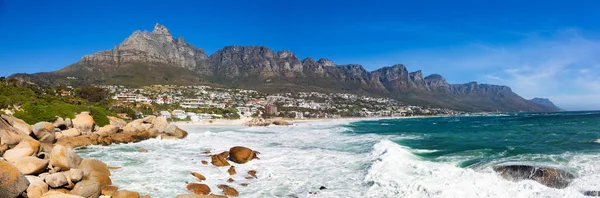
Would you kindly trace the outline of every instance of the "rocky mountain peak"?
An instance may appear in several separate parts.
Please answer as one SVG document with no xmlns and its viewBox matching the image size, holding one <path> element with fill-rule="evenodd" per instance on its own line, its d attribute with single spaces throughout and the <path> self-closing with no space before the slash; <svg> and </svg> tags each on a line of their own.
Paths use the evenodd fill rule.
<svg viewBox="0 0 600 198">
<path fill-rule="evenodd" d="M 154 28 L 152 32 L 152 33 L 157 34 L 172 36 L 171 35 L 170 31 L 165 27 L 165 26 L 158 23 L 156 23 Z"/>
<path fill-rule="evenodd" d="M 320 58 L 318 61 L 318 63 L 322 64 L 324 66 L 335 66 L 334 62 L 332 60 L 325 58 Z"/>
</svg>

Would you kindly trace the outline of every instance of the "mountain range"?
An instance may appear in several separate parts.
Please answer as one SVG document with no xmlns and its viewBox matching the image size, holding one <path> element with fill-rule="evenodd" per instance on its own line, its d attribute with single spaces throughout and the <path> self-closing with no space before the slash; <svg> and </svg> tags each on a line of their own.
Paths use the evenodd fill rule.
<svg viewBox="0 0 600 198">
<path fill-rule="evenodd" d="M 227 46 L 208 56 L 203 49 L 194 47 L 181 37 L 174 38 L 165 26 L 156 24 L 152 32 L 146 31 L 135 31 L 121 43 L 112 49 L 84 56 L 81 60 L 56 71 L 31 74 L 16 74 L 12 76 L 44 85 L 68 85 L 95 84 L 125 85 L 136 86 L 158 84 L 197 85 L 207 85 L 251 89 L 267 92 L 287 92 L 302 91 L 341 92 L 394 98 L 407 104 L 447 108 L 466 111 L 501 111 L 505 112 L 526 111 L 557 111 L 556 106 L 549 106 L 526 100 L 515 93 L 507 86 L 480 84 L 473 82 L 462 84 L 449 84 L 442 75 L 434 74 L 424 77 L 421 71 L 409 72 L 403 64 L 397 64 L 370 71 L 357 64 L 338 65 L 326 58 L 316 60 L 310 57 L 301 60 L 292 52 L 285 50 L 275 52 L 265 46 Z"/>
</svg>

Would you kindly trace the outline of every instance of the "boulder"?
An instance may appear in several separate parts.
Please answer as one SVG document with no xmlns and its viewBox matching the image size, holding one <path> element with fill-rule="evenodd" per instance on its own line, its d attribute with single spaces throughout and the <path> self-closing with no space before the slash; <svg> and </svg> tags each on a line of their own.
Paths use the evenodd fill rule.
<svg viewBox="0 0 600 198">
<path fill-rule="evenodd" d="M 249 172 L 248 170 L 248 175 L 250 175 L 256 178 L 257 177 L 256 174 L 256 170 L 250 170 Z"/>
<path fill-rule="evenodd" d="M 71 194 L 77 195 L 88 198 L 97 198 L 101 195 L 102 191 L 102 187 L 101 186 L 98 182 L 90 180 L 85 180 L 77 183 L 71 191 Z"/>
<path fill-rule="evenodd" d="M 79 136 L 75 137 L 63 137 L 57 140 L 56 145 L 60 145 L 64 146 L 68 148 L 76 148 L 85 147 L 89 145 L 92 145 L 92 140 L 88 137 L 83 136 Z"/>
<path fill-rule="evenodd" d="M 230 178 L 226 181 L 229 183 L 231 183 L 235 181 L 233 178 Z"/>
<path fill-rule="evenodd" d="M 169 126 L 168 122 L 166 118 L 161 116 L 162 117 L 156 117 L 158 118 L 154 119 L 153 125 L 154 125 L 153 127 L 158 130 L 159 133 L 165 133 L 167 129 L 168 125 Z"/>
<path fill-rule="evenodd" d="M 113 125 L 105 125 L 105 126 L 101 128 L 96 132 L 95 133 L 99 135 L 97 136 L 103 137 L 107 137 L 118 132 L 119 128 L 117 126 Z"/>
<path fill-rule="evenodd" d="M 138 149 L 138 152 L 148 152 L 148 150 L 147 149 L 142 147 L 143 148 Z"/>
<path fill-rule="evenodd" d="M 102 188 L 102 192 L 101 194 L 105 196 L 112 196 L 118 189 L 118 187 L 114 186 L 105 186 L 103 187 Z"/>
<path fill-rule="evenodd" d="M 41 198 L 84 198 L 82 197 L 77 195 L 73 195 L 57 191 L 50 191 L 44 194 L 43 194 Z"/>
<path fill-rule="evenodd" d="M 260 159 L 255 155 L 260 154 L 248 148 L 240 146 L 235 146 L 237 147 L 232 147 L 229 152 L 229 159 L 234 162 L 239 164 L 243 164 L 253 159 Z"/>
<path fill-rule="evenodd" d="M 0 120 L 0 144 L 5 145 L 15 145 L 19 143 L 22 139 L 29 136 L 29 132 L 25 132 L 19 129 L 14 127 L 7 122 L 8 121 L 4 119 L 4 115 Z"/>
<path fill-rule="evenodd" d="M 55 128 L 59 128 L 61 130 L 66 130 L 68 127 L 66 122 L 63 118 L 59 117 L 58 116 L 54 122 L 53 121 L 53 125 Z"/>
<path fill-rule="evenodd" d="M 151 129 L 152 127 L 153 129 L 153 124 L 150 124 L 144 123 L 140 126 L 142 126 L 143 131 L 147 131 Z"/>
<path fill-rule="evenodd" d="M 47 183 L 50 187 L 54 188 L 58 188 L 64 186 L 68 184 L 68 181 L 64 174 L 59 172 L 60 173 L 55 173 L 45 176 L 44 181 L 45 179 L 45 183 Z"/>
<path fill-rule="evenodd" d="M 38 156 L 40 156 L 42 154 L 48 154 L 48 156 L 51 152 L 54 146 L 54 144 L 48 143 L 40 143 L 40 147 L 38 152 Z M 47 159 L 43 157 L 42 157 L 42 159 Z M 48 157 L 49 159 L 49 156 Z"/>
<path fill-rule="evenodd" d="M 119 118 L 114 117 L 110 116 L 108 116 L 109 121 L 110 125 L 117 126 L 115 127 L 121 128 L 125 127 L 127 123 L 127 122 Z"/>
<path fill-rule="evenodd" d="M 194 193 L 194 194 L 203 195 L 208 195 L 211 191 L 208 185 L 204 184 L 191 183 L 186 186 L 186 189 Z"/>
<path fill-rule="evenodd" d="M 156 118 L 156 116 L 155 116 L 149 115 L 151 116 L 145 116 L 147 117 L 143 118 L 143 123 L 152 124 L 153 124 Z"/>
<path fill-rule="evenodd" d="M 228 166 L 230 165 L 227 161 L 226 159 L 229 154 L 227 151 L 222 153 L 214 155 L 211 155 L 212 164 L 218 167 L 224 166 Z"/>
<path fill-rule="evenodd" d="M 25 135 L 29 135 L 32 130 L 32 127 L 24 121 L 15 117 L 6 115 L 1 115 L 1 118 L 5 120 L 9 125 L 15 128 L 19 131 L 20 134 Z"/>
<path fill-rule="evenodd" d="M 228 168 L 228 173 L 231 175 L 235 175 L 236 173 L 235 167 L 234 166 L 230 166 L 229 170 Z"/>
<path fill-rule="evenodd" d="M 217 187 L 222 190 L 223 193 L 228 196 L 235 196 L 233 197 L 239 196 L 239 194 L 237 190 L 227 185 L 220 184 L 222 185 L 218 185 Z"/>
<path fill-rule="evenodd" d="M 8 162 L 0 159 L 0 197 L 5 198 L 14 198 L 19 196 L 26 191 L 30 183 L 25 176 L 22 175 L 17 168 L 12 165 Z"/>
<path fill-rule="evenodd" d="M 104 187 L 112 184 L 112 182 L 110 178 L 110 170 L 109 170 L 107 165 L 104 163 L 98 160 L 86 158 L 81 161 L 77 169 L 81 169 L 84 173 L 83 181 L 84 180 L 92 180 L 96 181 L 102 185 Z"/>
<path fill-rule="evenodd" d="M 140 132 L 145 130 L 143 126 L 142 127 L 143 121 L 142 119 L 138 119 L 129 123 L 124 127 L 123 128 L 123 133 L 130 134 L 130 135 L 134 135 Z"/>
<path fill-rule="evenodd" d="M 206 180 L 206 177 L 201 174 L 196 172 L 192 172 L 191 174 L 199 180 L 201 181 Z"/>
<path fill-rule="evenodd" d="M 160 134 L 160 139 L 166 140 L 175 139 L 179 139 L 178 137 L 169 135 L 167 134 Z"/>
<path fill-rule="evenodd" d="M 205 160 L 202 160 L 201 163 L 205 165 L 209 163 Z"/>
<path fill-rule="evenodd" d="M 32 131 L 34 135 L 40 142 L 45 143 L 54 143 L 55 138 L 54 134 L 54 130 L 55 126 L 52 124 L 48 122 L 41 122 L 36 124 L 32 126 Z"/>
<path fill-rule="evenodd" d="M 38 141 L 28 136 L 26 136 L 15 147 L 6 151 L 3 155 L 4 159 L 8 161 L 12 161 L 25 156 L 33 156 L 37 155 L 38 149 L 39 151 L 40 144 Z"/>
<path fill-rule="evenodd" d="M 112 138 L 110 137 L 101 137 L 98 139 L 98 143 L 105 146 L 112 144 Z"/>
<path fill-rule="evenodd" d="M 493 168 L 496 172 L 500 174 L 503 178 L 511 181 L 532 180 L 536 181 L 546 186 L 559 189 L 566 188 L 576 176 L 571 173 L 565 171 L 553 168 L 545 167 L 539 167 L 527 165 L 506 165 L 504 166 L 498 166 Z"/>
<path fill-rule="evenodd" d="M 68 174 L 68 180 L 69 178 L 71 182 L 76 183 L 82 180 L 83 178 L 84 172 L 82 170 L 78 169 L 71 168 L 68 172 L 64 172 L 67 176 Z"/>
<path fill-rule="evenodd" d="M 153 138 L 154 138 L 160 135 L 160 133 L 156 128 L 152 128 L 148 130 L 149 136 Z"/>
<path fill-rule="evenodd" d="M 78 129 L 81 134 L 86 135 L 90 135 L 92 132 L 94 128 L 95 123 L 92 116 L 91 116 L 89 112 L 81 112 L 80 114 L 76 115 L 75 119 L 72 120 L 73 124 L 73 127 Z"/>
<path fill-rule="evenodd" d="M 140 196 L 138 192 L 134 192 L 125 190 L 119 190 L 119 191 L 114 192 L 112 198 L 139 198 L 139 196 Z"/>
<path fill-rule="evenodd" d="M 221 195 L 214 195 L 212 194 L 208 195 L 204 195 L 188 194 L 179 194 L 181 195 L 177 195 L 176 198 L 228 198 L 227 196 Z"/>
<path fill-rule="evenodd" d="M 115 133 L 117 134 L 110 135 L 110 137 L 113 143 L 127 143 L 134 142 L 135 140 L 132 136 L 132 135 L 124 133 Z"/>
<path fill-rule="evenodd" d="M 141 131 L 134 135 L 132 135 L 132 139 L 133 137 L 137 142 L 151 138 L 151 136 L 149 132 L 147 131 Z"/>
<path fill-rule="evenodd" d="M 8 145 L 0 144 L 0 155 L 3 155 L 5 151 L 7 151 L 9 149 Z"/>
<path fill-rule="evenodd" d="M 56 167 L 60 167 L 62 171 L 66 171 L 72 168 L 77 168 L 78 164 L 82 162 L 82 158 L 73 151 L 73 150 L 61 145 L 55 145 L 50 155 L 51 155 L 51 165 Z"/>
<path fill-rule="evenodd" d="M 65 121 L 65 122 L 67 126 L 67 128 L 73 128 L 73 123 L 71 119 L 70 118 L 66 118 Z"/>
<path fill-rule="evenodd" d="M 49 160 L 40 159 L 36 157 L 32 156 L 24 156 L 11 161 L 12 163 L 22 174 L 27 175 L 37 174 L 43 172 L 45 172 L 48 166 L 49 162 Z"/>
<path fill-rule="evenodd" d="M 184 138 L 189 134 L 186 131 L 180 128 L 175 125 L 172 124 L 168 126 L 165 132 L 167 134 L 171 136 L 174 136 L 180 139 Z"/>
<path fill-rule="evenodd" d="M 286 125 L 290 125 L 290 123 L 284 120 L 277 119 L 279 120 L 274 120 L 272 123 L 275 125 L 281 125 L 285 126 Z"/>
<path fill-rule="evenodd" d="M 72 129 L 66 129 L 68 130 L 61 131 L 62 137 L 74 137 L 79 136 L 81 135 L 81 131 L 80 133 L 79 129 L 75 128 L 70 128 Z"/>
<path fill-rule="evenodd" d="M 34 176 L 26 176 L 26 177 L 30 184 L 26 190 L 27 197 L 30 198 L 40 198 L 44 193 L 48 192 L 48 187 L 49 187 L 44 181 L 44 180 L 38 177 Z"/>
</svg>

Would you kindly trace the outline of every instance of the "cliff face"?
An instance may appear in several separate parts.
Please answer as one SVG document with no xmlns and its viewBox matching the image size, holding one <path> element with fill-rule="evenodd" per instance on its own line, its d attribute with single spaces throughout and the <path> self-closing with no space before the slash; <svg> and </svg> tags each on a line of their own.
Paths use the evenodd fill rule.
<svg viewBox="0 0 600 198">
<path fill-rule="evenodd" d="M 551 108 L 555 109 L 555 111 L 562 111 L 560 110 L 562 109 L 557 106 L 551 101 L 547 98 L 534 98 L 528 101 L 541 105 Z"/>
<path fill-rule="evenodd" d="M 229 46 L 217 51 L 208 57 L 203 50 L 190 45 L 181 36 L 174 40 L 168 29 L 158 23 L 152 32 L 136 31 L 120 44 L 112 49 L 85 56 L 78 62 L 54 72 L 29 75 L 20 74 L 16 76 L 47 84 L 80 83 L 141 85 L 156 84 L 179 84 L 186 85 L 203 84 L 220 85 L 277 92 L 305 91 L 344 92 L 391 97 L 410 104 L 443 107 L 469 111 L 545 111 L 553 109 L 523 99 L 505 86 L 478 84 L 474 82 L 463 84 L 448 84 L 443 76 L 435 74 L 424 77 L 421 71 L 409 72 L 405 65 L 399 64 L 381 68 L 371 72 L 356 64 L 338 65 L 326 58 L 322 58 L 317 61 L 312 58 L 299 59 L 295 54 L 286 50 L 275 52 L 265 46 Z"/>
</svg>

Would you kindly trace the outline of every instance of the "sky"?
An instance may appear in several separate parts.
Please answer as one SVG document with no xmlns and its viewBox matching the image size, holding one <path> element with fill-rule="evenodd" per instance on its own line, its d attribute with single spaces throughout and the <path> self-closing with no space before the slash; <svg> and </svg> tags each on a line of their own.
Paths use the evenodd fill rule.
<svg viewBox="0 0 600 198">
<path fill-rule="evenodd" d="M 336 0 L 240 1 L 135 1 L 110 0 L 98 1 L 44 1 L 0 0 L 0 77 L 18 73 L 32 73 L 56 70 L 78 61 L 84 55 L 113 48 L 136 30 L 152 30 L 156 22 L 165 25 L 175 37 L 181 36 L 196 47 L 203 48 L 209 55 L 225 46 L 234 45 L 252 45 L 269 46 L 273 51 L 290 50 L 300 58 L 329 58 L 337 64 L 361 64 L 369 71 L 399 63 L 404 64 L 411 71 L 422 70 L 424 74 L 441 74 L 451 83 L 477 82 L 510 86 L 517 94 L 527 99 L 538 97 L 549 98 L 561 108 L 569 110 L 600 110 L 600 16 L 597 12 L 600 2 L 596 1 L 509 0 L 501 1 L 468 1 L 464 0 L 444 1 L 425 0 L 419 1 L 340 1 Z"/>
</svg>

